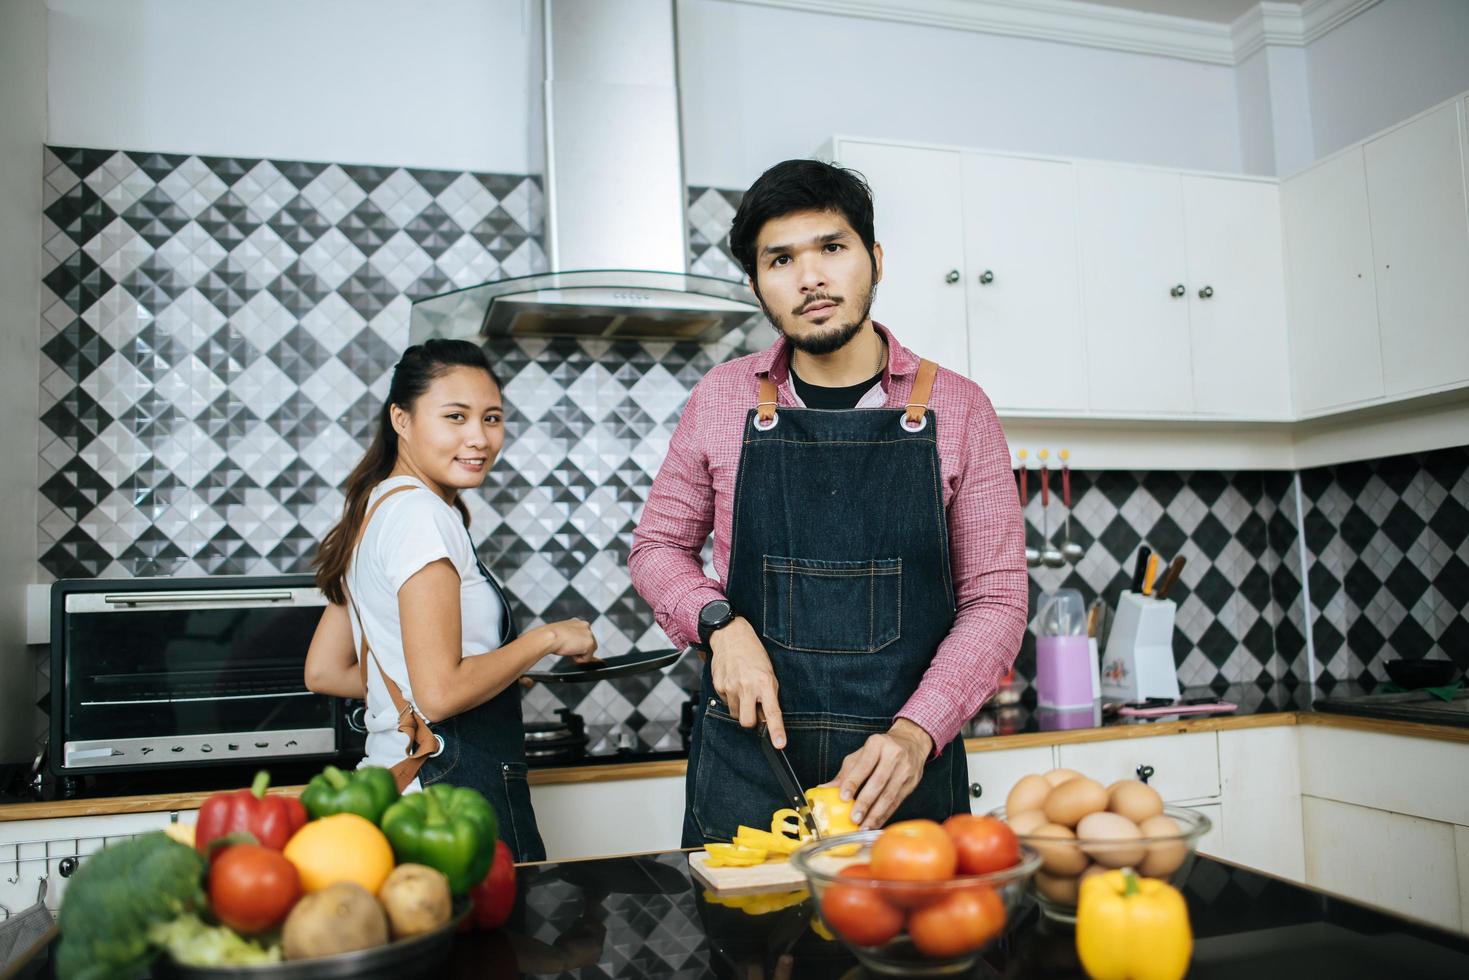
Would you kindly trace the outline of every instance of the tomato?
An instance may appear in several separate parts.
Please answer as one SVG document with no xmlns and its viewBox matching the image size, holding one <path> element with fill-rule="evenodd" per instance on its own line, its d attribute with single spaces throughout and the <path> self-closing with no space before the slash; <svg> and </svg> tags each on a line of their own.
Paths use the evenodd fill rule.
<svg viewBox="0 0 1469 980">
<path fill-rule="evenodd" d="M 1009 826 L 995 817 L 958 814 L 948 818 L 942 825 L 955 844 L 958 860 L 958 871 L 963 874 L 987 874 L 1016 866 L 1020 861 L 1020 848 L 1018 839 Z"/>
<path fill-rule="evenodd" d="M 860 946 L 879 946 L 890 940 L 902 930 L 905 914 L 885 901 L 875 888 L 854 884 L 835 884 L 828 887 L 823 894 L 821 904 L 822 917 L 831 929 L 848 941 Z"/>
<path fill-rule="evenodd" d="M 937 881 L 953 877 L 957 866 L 957 853 L 953 842 L 942 826 L 932 820 L 910 820 L 894 824 L 885 829 L 873 846 L 870 853 L 871 873 L 877 878 L 896 881 Z"/>
<path fill-rule="evenodd" d="M 514 906 L 517 895 L 515 868 L 510 850 L 503 840 L 497 840 L 493 863 L 485 878 L 469 892 L 473 908 L 472 916 L 477 929 L 497 929 L 507 921 Z"/>
<path fill-rule="evenodd" d="M 978 949 L 1002 931 L 1005 923 L 1004 903 L 994 890 L 986 886 L 976 886 L 952 893 L 912 913 L 908 923 L 909 935 L 920 952 L 931 958 L 948 958 Z"/>
<path fill-rule="evenodd" d="M 837 874 L 841 877 L 845 877 L 863 879 L 870 879 L 873 877 L 870 864 L 865 863 L 855 863 L 844 868 Z"/>
<path fill-rule="evenodd" d="M 281 922 L 301 895 L 302 887 L 298 870 L 281 852 L 255 844 L 235 844 L 216 852 L 208 877 L 210 905 L 219 920 L 240 933 L 249 934 L 262 932 Z"/>
</svg>

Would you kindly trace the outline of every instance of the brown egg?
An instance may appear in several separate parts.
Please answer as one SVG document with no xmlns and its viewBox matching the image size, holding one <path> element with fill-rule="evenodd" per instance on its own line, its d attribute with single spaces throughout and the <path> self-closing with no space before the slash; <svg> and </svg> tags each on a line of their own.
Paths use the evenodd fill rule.
<svg viewBox="0 0 1469 980">
<path fill-rule="evenodd" d="M 1065 782 L 1082 776 L 1075 770 L 1063 768 L 1056 768 L 1045 773 L 1043 778 L 1047 780 L 1052 787 L 1058 786 Z"/>
<path fill-rule="evenodd" d="M 1079 879 L 1073 875 L 1052 875 L 1042 871 L 1037 871 L 1034 876 L 1037 891 L 1046 898 L 1061 905 L 1074 906 L 1078 900 Z"/>
<path fill-rule="evenodd" d="M 1122 780 L 1113 784 L 1108 791 L 1108 809 L 1112 812 L 1118 814 L 1139 825 L 1148 818 L 1162 814 L 1163 802 L 1160 795 L 1151 787 L 1137 780 Z"/>
<path fill-rule="evenodd" d="M 1145 877 L 1164 877 L 1173 873 L 1182 865 L 1187 855 L 1187 846 L 1182 840 L 1170 841 L 1148 844 L 1146 856 L 1137 871 Z M 1159 814 L 1144 821 L 1138 826 L 1143 838 L 1154 838 L 1176 836 L 1180 834 L 1180 827 L 1171 817 Z"/>
<path fill-rule="evenodd" d="M 1078 887 L 1080 887 L 1080 883 L 1088 879 L 1097 875 L 1102 874 L 1111 869 L 1101 864 L 1093 863 L 1086 868 L 1079 877 Z"/>
<path fill-rule="evenodd" d="M 1088 859 L 1075 843 L 1075 835 L 1069 828 L 1053 823 L 1046 823 L 1035 829 L 1023 842 L 1032 847 L 1042 858 L 1045 871 L 1056 876 L 1079 874 L 1087 865 Z"/>
<path fill-rule="evenodd" d="M 1105 789 L 1095 781 L 1082 776 L 1069 780 L 1054 788 L 1046 798 L 1044 810 L 1048 820 L 1072 828 L 1076 826 L 1082 818 L 1089 814 L 1106 810 L 1107 796 Z"/>
<path fill-rule="evenodd" d="M 1006 814 L 1017 814 L 1032 810 L 1040 810 L 1051 790 L 1051 784 L 1042 776 L 1033 774 L 1022 777 L 1012 788 L 1007 797 Z"/>
<path fill-rule="evenodd" d="M 1044 813 L 1040 810 L 1028 810 L 1009 817 L 1007 821 L 1012 831 L 1018 835 L 1032 833 L 1039 827 L 1047 822 Z"/>
<path fill-rule="evenodd" d="M 1135 867 L 1144 859 L 1147 850 L 1142 844 L 1129 843 L 1140 839 L 1142 835 L 1137 825 L 1119 814 L 1104 811 L 1090 814 L 1082 818 L 1077 827 L 1077 838 L 1083 841 L 1082 849 L 1097 862 L 1110 868 Z"/>
</svg>

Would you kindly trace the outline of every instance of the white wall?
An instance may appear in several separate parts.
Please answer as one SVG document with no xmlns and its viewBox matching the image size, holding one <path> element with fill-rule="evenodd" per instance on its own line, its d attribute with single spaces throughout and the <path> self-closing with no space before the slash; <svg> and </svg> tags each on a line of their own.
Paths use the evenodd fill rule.
<svg viewBox="0 0 1469 980">
<path fill-rule="evenodd" d="M 431 3 L 372 0 L 49 0 L 50 144 L 57 145 L 527 173 L 531 126 L 529 69 L 536 5 L 532 0 L 435 0 Z"/>
<path fill-rule="evenodd" d="M 1306 50 L 1314 149 L 1319 159 L 1469 88 L 1469 3 L 1464 0 L 1384 0 L 1309 45 Z"/>
<path fill-rule="evenodd" d="M 931 27 L 704 0 L 678 0 L 679 50 L 687 182 L 743 189 L 771 163 L 808 154 L 835 132 L 998 149 L 1030 151 L 1239 172 L 1242 160 L 1234 68 Z"/>
<path fill-rule="evenodd" d="M 43 0 L 0 0 L 0 342 L 5 352 L 0 361 L 0 447 L 0 496 L 6 517 L 0 523 L 0 763 L 28 759 L 35 713 L 31 705 L 35 665 L 24 644 L 24 590 L 34 580 L 37 558 L 37 431 L 39 363 L 39 303 L 41 238 L 42 148 L 46 130 L 46 12 Z"/>
</svg>

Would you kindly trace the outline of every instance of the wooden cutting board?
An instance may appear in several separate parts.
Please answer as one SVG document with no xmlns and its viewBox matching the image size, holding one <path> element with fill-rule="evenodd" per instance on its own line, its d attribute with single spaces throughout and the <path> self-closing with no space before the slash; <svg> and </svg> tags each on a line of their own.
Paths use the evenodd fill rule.
<svg viewBox="0 0 1469 980">
<path fill-rule="evenodd" d="M 786 861 L 764 863 L 748 867 L 708 867 L 709 854 L 699 849 L 689 853 L 689 870 L 713 892 L 723 895 L 738 895 L 785 891 L 806 887 L 806 878 Z"/>
</svg>

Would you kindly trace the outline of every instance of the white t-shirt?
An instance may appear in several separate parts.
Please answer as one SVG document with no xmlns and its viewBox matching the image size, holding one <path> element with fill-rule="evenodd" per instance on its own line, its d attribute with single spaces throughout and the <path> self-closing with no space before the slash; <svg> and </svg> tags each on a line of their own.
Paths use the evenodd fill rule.
<svg viewBox="0 0 1469 980">
<path fill-rule="evenodd" d="M 479 570 L 471 541 L 458 511 L 414 477 L 393 477 L 378 484 L 369 494 L 369 508 L 386 492 L 405 485 L 416 489 L 392 495 L 374 514 L 347 573 L 347 586 L 359 612 L 376 665 L 369 659 L 364 765 L 390 767 L 405 758 L 406 739 L 398 729 L 398 714 L 376 666 L 391 676 L 408 702 L 414 702 L 405 659 L 397 591 L 417 572 L 433 561 L 448 558 L 460 577 L 461 655 L 474 657 L 496 649 L 501 645 L 502 602 Z M 352 617 L 354 643 L 362 643 L 357 617 Z M 408 788 L 419 789 L 417 779 Z"/>
</svg>

